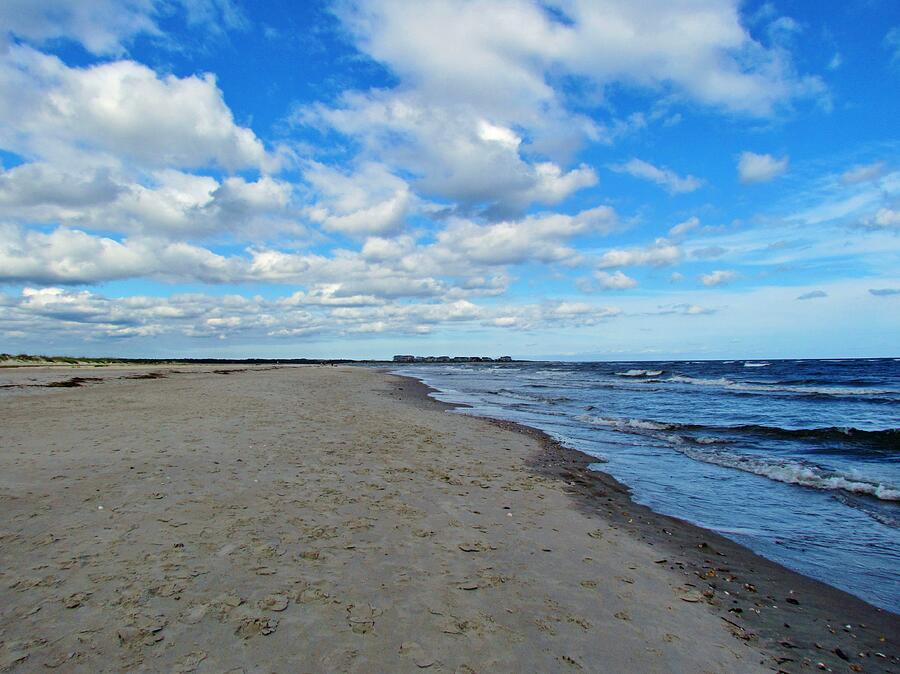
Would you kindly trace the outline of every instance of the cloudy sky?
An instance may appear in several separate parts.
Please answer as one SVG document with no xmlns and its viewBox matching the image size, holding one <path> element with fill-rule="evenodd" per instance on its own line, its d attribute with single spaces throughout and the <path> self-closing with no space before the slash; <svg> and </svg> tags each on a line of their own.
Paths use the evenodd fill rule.
<svg viewBox="0 0 900 674">
<path fill-rule="evenodd" d="M 900 311 L 900 4 L 892 0 L 843 2 L 700 0 L 385 0 L 294 3 L 287 0 L 4 0 L 0 5 L 0 351 L 108 355 L 383 357 L 398 353 L 475 354 L 604 359 L 898 356 Z"/>
</svg>

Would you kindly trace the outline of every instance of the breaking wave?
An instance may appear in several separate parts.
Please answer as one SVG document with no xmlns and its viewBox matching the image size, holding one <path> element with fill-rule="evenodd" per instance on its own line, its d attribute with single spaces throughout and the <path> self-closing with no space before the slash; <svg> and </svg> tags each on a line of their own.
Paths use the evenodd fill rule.
<svg viewBox="0 0 900 674">
<path fill-rule="evenodd" d="M 616 376 L 625 377 L 658 377 L 665 372 L 661 370 L 651 370 L 631 369 L 624 372 L 615 372 Z"/>
<path fill-rule="evenodd" d="M 870 496 L 886 501 L 900 501 L 900 488 L 863 477 L 858 475 L 828 470 L 815 465 L 796 461 L 780 461 L 718 451 L 703 451 L 685 445 L 676 447 L 678 451 L 693 459 L 751 473 L 781 482 L 824 490 L 842 491 Z"/>
</svg>

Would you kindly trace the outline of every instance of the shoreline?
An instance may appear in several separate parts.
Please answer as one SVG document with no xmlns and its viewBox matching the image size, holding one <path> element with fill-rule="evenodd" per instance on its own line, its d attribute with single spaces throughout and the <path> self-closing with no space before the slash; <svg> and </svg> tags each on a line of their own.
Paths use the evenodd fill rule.
<svg viewBox="0 0 900 674">
<path fill-rule="evenodd" d="M 632 490 L 608 473 L 587 467 L 598 463 L 596 458 L 560 443 L 544 431 L 518 422 L 471 414 L 499 427 L 538 439 L 544 451 L 530 458 L 527 465 L 538 474 L 563 481 L 576 506 L 589 514 L 600 517 L 666 552 L 659 563 L 694 579 L 705 601 L 740 639 L 754 641 L 783 660 L 780 664 L 797 663 L 817 666 L 820 662 L 829 667 L 845 668 L 849 662 L 836 653 L 836 649 L 849 657 L 866 649 L 885 654 L 884 663 L 898 666 L 897 645 L 888 640 L 900 632 L 900 615 L 871 604 L 854 595 L 779 564 L 718 533 L 682 519 L 657 512 L 632 500 Z M 414 377 L 384 370 L 385 374 L 414 383 L 410 394 L 447 410 L 471 406 L 440 401 L 430 395 L 441 391 Z"/>
<path fill-rule="evenodd" d="M 896 618 L 865 605 L 852 615 L 852 602 L 692 526 L 636 507 L 620 484 L 586 468 L 591 458 L 552 443 L 539 430 L 445 411 L 454 406 L 434 400 L 420 381 L 367 368 L 304 366 L 265 368 L 123 368 L 73 387 L 42 386 L 71 376 L 71 367 L 13 374 L 3 383 L 40 385 L 0 396 L 5 424 L 0 446 L 0 504 L 6 515 L 0 529 L 0 671 L 147 671 L 210 672 L 314 671 L 483 672 L 489 671 L 807 672 L 821 664 L 835 671 L 886 672 L 896 668 Z M 799 605 L 769 607 L 780 588 L 766 573 L 791 580 Z M 821 632 L 826 620 L 846 618 L 852 631 Z M 758 592 L 724 595 L 724 590 L 754 582 Z M 809 594 L 823 593 L 834 604 L 825 612 Z M 728 581 L 748 559 L 754 574 Z M 806 641 L 821 635 L 821 650 Z M 792 624 L 777 633 L 778 619 Z"/>
</svg>

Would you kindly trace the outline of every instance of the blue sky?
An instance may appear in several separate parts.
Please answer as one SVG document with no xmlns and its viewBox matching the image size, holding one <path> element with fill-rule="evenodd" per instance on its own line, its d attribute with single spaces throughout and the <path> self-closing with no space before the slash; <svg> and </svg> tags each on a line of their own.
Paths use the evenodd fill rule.
<svg viewBox="0 0 900 674">
<path fill-rule="evenodd" d="M 239 0 L 9 0 L 0 7 L 0 351 L 155 356 L 387 357 L 399 352 L 617 359 L 897 356 L 900 309 L 900 4 L 883 0 L 853 3 L 581 0 L 506 1 L 243 2 Z"/>
</svg>

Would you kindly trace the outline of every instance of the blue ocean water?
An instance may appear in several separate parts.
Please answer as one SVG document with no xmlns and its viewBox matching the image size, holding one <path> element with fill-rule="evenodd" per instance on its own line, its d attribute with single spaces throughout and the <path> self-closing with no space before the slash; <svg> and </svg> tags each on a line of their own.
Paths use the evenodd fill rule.
<svg viewBox="0 0 900 674">
<path fill-rule="evenodd" d="M 420 379 L 439 391 L 434 397 L 473 406 L 458 412 L 514 420 L 545 431 L 566 444 L 598 458 L 597 469 L 606 471 L 633 489 L 635 501 L 719 532 L 784 565 L 852 593 L 876 605 L 900 613 L 900 359 L 812 360 L 578 363 L 558 362 L 403 366 L 395 372 Z"/>
</svg>

